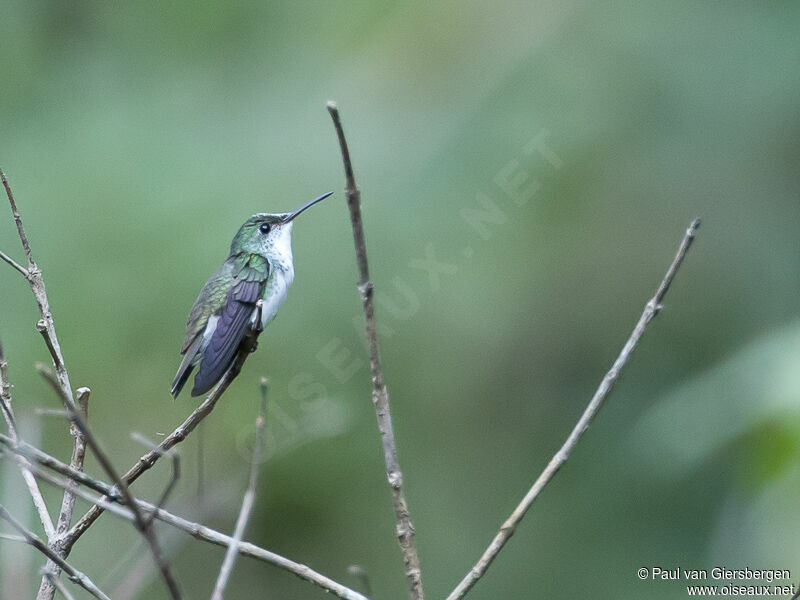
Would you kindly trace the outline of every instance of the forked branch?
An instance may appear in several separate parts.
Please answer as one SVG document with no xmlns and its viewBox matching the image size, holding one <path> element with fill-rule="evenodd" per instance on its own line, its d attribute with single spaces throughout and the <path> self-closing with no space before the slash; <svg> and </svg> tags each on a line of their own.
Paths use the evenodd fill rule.
<svg viewBox="0 0 800 600">
<path fill-rule="evenodd" d="M 52 485 L 65 488 L 73 481 L 103 495 L 102 497 L 94 496 L 81 487 L 74 489 L 76 495 L 130 522 L 134 517 L 128 508 L 118 503 L 122 501 L 121 493 L 108 483 L 92 477 L 84 472 L 73 469 L 65 463 L 35 447 L 25 443 L 14 445 L 8 436 L 0 434 L 0 445 L 18 457 L 24 457 L 33 462 L 31 469 L 36 477 Z M 304 580 L 314 584 L 344 600 L 368 600 L 365 596 L 315 571 L 307 565 L 296 562 L 246 541 L 240 541 L 237 546 L 238 553 L 273 565 L 289 572 Z M 142 512 L 190 535 L 199 540 L 228 548 L 235 543 L 233 538 L 201 524 L 187 520 L 151 503 L 134 499 Z M 63 480 L 38 467 L 43 467 L 64 476 Z"/>
<path fill-rule="evenodd" d="M 82 587 L 93 596 L 101 600 L 110 600 L 107 595 L 100 590 L 87 576 L 73 567 L 41 540 L 32 532 L 26 528 L 9 513 L 4 506 L 0 505 L 0 518 L 8 522 L 24 538 L 25 542 L 29 544 L 35 548 L 50 560 L 57 564 L 60 569 L 64 571 L 71 580 Z"/>
</svg>

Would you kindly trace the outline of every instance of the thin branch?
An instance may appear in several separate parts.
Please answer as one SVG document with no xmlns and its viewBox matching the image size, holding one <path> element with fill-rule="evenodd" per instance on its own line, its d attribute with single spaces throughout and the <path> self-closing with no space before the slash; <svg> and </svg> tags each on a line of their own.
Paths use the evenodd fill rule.
<svg viewBox="0 0 800 600">
<path fill-rule="evenodd" d="M 37 326 L 45 341 L 54 363 L 59 391 L 75 422 L 81 419 L 74 402 L 71 386 L 53 321 L 42 275 L 34 260 L 10 186 L 4 174 L 0 170 L 0 177 L 6 192 L 22 245 L 28 260 L 27 278 L 36 299 L 41 318 Z M 257 330 L 244 341 L 242 349 L 231 366 L 217 385 L 201 404 L 156 448 L 145 454 L 119 479 L 119 489 L 110 487 L 104 492 L 108 498 L 120 494 L 124 488 L 153 466 L 166 451 L 185 440 L 203 419 L 210 414 L 217 402 L 238 375 L 250 351 L 255 348 L 261 330 Z M 305 565 L 295 562 L 246 542 L 241 542 L 239 553 L 265 561 L 291 572 L 303 579 L 315 584 L 345 600 L 367 600 L 364 596 L 314 571 Z M 232 544 L 232 538 L 203 526 L 175 516 L 151 506 L 151 510 L 163 521 L 171 524 L 201 540 L 223 546 Z M 105 510 L 96 503 L 74 526 L 61 537 L 63 556 L 54 554 L 62 563 L 76 542 Z M 45 576 L 36 600 L 52 600 L 55 588 Z M 74 468 L 71 473 L 75 482 L 88 477 Z M 51 456 L 51 462 L 61 462 Z M 69 472 L 70 467 L 61 463 Z"/>
<path fill-rule="evenodd" d="M 370 364 L 373 386 L 372 397 L 382 443 L 387 476 L 392 492 L 395 514 L 396 532 L 403 556 L 411 600 L 424 600 L 419 557 L 414 538 L 415 531 L 410 519 L 408 506 L 403 488 L 403 476 L 398 460 L 390 408 L 389 395 L 384 380 L 380 359 L 373 297 L 374 287 L 369 277 L 367 254 L 360 205 L 360 192 L 355 181 L 348 147 L 336 104 L 328 101 L 327 108 L 332 118 L 341 150 L 346 180 L 346 196 L 352 225 L 359 276 L 358 289 L 362 301 L 366 322 L 366 335 L 369 345 Z"/>
<path fill-rule="evenodd" d="M 23 457 L 63 475 L 75 482 L 79 483 L 106 495 L 110 500 L 120 503 L 124 500 L 117 489 L 110 485 L 98 483 L 99 481 L 83 471 L 74 470 L 71 466 L 48 454 L 34 446 L 23 441 L 15 444 L 9 436 L 0 433 L 0 443 L 9 451 L 19 456 Z M 97 488 L 101 485 L 107 485 L 107 490 L 105 487 Z"/>
<path fill-rule="evenodd" d="M 76 495 L 122 518 L 132 521 L 133 517 L 129 509 L 114 503 L 122 500 L 119 491 L 109 484 L 76 470 L 54 457 L 28 444 L 23 444 L 18 447 L 12 445 L 8 436 L 0 434 L 0 443 L 16 455 L 23 456 L 87 487 L 105 496 L 98 498 L 79 487 L 75 491 Z M 260 560 L 287 571 L 345 600 L 368 600 L 365 596 L 338 583 L 306 566 L 248 542 L 241 541 L 238 548 L 239 554 Z M 231 537 L 198 523 L 187 520 L 145 501 L 134 499 L 141 510 L 157 519 L 178 529 L 202 541 L 228 548 L 235 541 Z M 34 466 L 32 469 L 35 476 L 52 485 L 65 488 L 67 483 Z"/>
<path fill-rule="evenodd" d="M 61 593 L 65 600 L 75 600 L 74 596 L 73 596 L 60 580 L 57 573 L 54 572 L 45 568 L 42 573 L 43 577 L 46 578 L 55 589 Z"/>
<path fill-rule="evenodd" d="M 28 262 L 27 273 L 27 278 L 35 297 L 40 311 L 41 319 L 37 324 L 37 328 L 44 338 L 53 359 L 62 393 L 69 398 L 70 403 L 74 408 L 74 401 L 71 387 L 63 356 L 55 329 L 43 278 L 41 271 L 34 260 L 29 242 L 9 183 L 4 173 L 0 169 L 0 178 L 5 189 L 20 240 Z"/>
<path fill-rule="evenodd" d="M 27 279 L 29 275 L 28 271 L 4 252 L 0 251 L 0 258 L 19 272 Z"/>
<path fill-rule="evenodd" d="M 234 564 L 250 515 L 255 499 L 260 465 L 263 452 L 263 440 L 265 427 L 267 404 L 267 379 L 262 377 L 261 382 L 261 400 L 259 413 L 256 419 L 253 455 L 251 462 L 248 487 L 244 495 L 232 538 L 232 542 L 228 547 L 210 600 L 223 600 L 225 588 L 232 573 Z"/>
<path fill-rule="evenodd" d="M 74 508 L 75 498 L 70 488 L 66 488 L 64 492 L 58 519 L 56 533 L 57 536 L 63 536 L 68 530 L 71 524 Z M 86 447 L 86 438 L 79 428 L 73 425 L 70 428 L 70 432 L 74 439 L 73 449 L 70 462 L 70 466 L 75 470 L 82 471 L 85 457 Z M 88 403 L 91 391 L 88 387 L 82 387 L 77 390 L 77 400 L 80 413 L 85 422 L 88 418 Z"/>
<path fill-rule="evenodd" d="M 174 490 L 181 476 L 180 457 L 176 452 L 166 451 L 161 451 L 162 455 L 165 455 L 171 459 L 172 463 L 172 473 L 169 481 L 165 487 L 156 505 L 159 508 L 163 508 Z M 158 445 L 137 432 L 131 434 L 132 439 L 137 441 L 152 449 L 158 449 Z M 150 523 L 155 516 L 150 515 Z"/>
<path fill-rule="evenodd" d="M 11 515 L 7 511 L 4 506 L 0 505 L 0 518 L 4 519 L 19 533 L 25 538 L 26 542 L 35 548 L 49 559 L 55 563 L 66 573 L 70 580 L 79 585 L 96 598 L 100 600 L 110 600 L 107 595 L 100 590 L 91 580 L 88 576 L 77 570 L 51 549 L 32 532 L 27 529 Z"/>
<path fill-rule="evenodd" d="M 202 420 L 211 413 L 217 402 L 238 374 L 247 355 L 243 352 L 207 397 L 175 430 L 162 440 L 158 447 L 144 454 L 121 478 L 129 485 L 152 467 L 165 452 L 186 439 Z M 98 506 L 92 506 L 67 534 L 67 552 L 103 512 L 102 508 Z"/>
<path fill-rule="evenodd" d="M 30 465 L 26 460 L 18 463 L 19 469 L 43 527 L 46 538 L 49 542 L 55 534 L 55 528 L 44 499 L 37 483 L 30 471 Z M 0 345 L 0 409 L 6 422 L 10 438 L 14 444 L 18 444 L 20 440 L 15 420 L 10 391 L 10 382 L 8 376 L 8 364 L 3 351 L 2 345 Z"/>
<path fill-rule="evenodd" d="M 676 254 L 655 294 L 647 303 L 642 314 L 611 368 L 606 374 L 583 413 L 566 440 L 541 473 L 523 499 L 503 524 L 491 543 L 477 562 L 447 598 L 447 600 L 461 600 L 484 574 L 495 558 L 515 532 L 517 527 L 534 501 L 567 460 L 583 434 L 588 428 L 612 389 L 622 369 L 627 363 L 650 322 L 661 310 L 663 300 L 694 239 L 700 224 L 699 218 L 690 223 Z"/>
<path fill-rule="evenodd" d="M 53 360 L 61 393 L 68 401 L 69 405 L 76 410 L 69 376 L 56 332 L 43 277 L 41 271 L 34 260 L 31 249 L 14 196 L 9 183 L 4 173 L 0 169 L 0 178 L 6 193 L 17 230 L 27 261 L 26 277 L 36 300 L 41 318 L 37 324 L 37 329 L 42 335 Z M 37 596 L 37 600 L 52 600 L 55 594 L 55 588 L 47 578 L 43 576 Z M 66 557 L 65 550 L 60 556 Z"/>
<path fill-rule="evenodd" d="M 180 600 L 181 594 L 176 581 L 160 548 L 154 531 L 150 524 L 144 517 L 134 501 L 126 483 L 118 473 L 111 460 L 87 425 L 83 417 L 75 406 L 63 392 L 56 375 L 40 363 L 36 368 L 61 397 L 66 409 L 70 412 L 70 422 L 82 435 L 85 439 L 85 444 L 90 448 L 105 472 L 119 490 L 124 502 L 131 510 L 133 514 L 135 527 L 147 541 L 165 584 L 174 600 Z"/>
<path fill-rule="evenodd" d="M 13 194 L 4 172 L 0 168 L 0 178 L 5 189 L 8 198 L 12 213 L 18 232 L 28 263 L 29 270 L 35 266 L 32 255 L 30 246 L 26 236 Z"/>
</svg>

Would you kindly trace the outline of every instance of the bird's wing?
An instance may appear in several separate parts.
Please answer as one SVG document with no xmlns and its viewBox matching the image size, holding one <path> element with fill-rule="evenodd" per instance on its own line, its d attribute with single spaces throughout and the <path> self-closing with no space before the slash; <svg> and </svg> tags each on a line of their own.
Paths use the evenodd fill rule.
<svg viewBox="0 0 800 600">
<path fill-rule="evenodd" d="M 197 364 L 202 354 L 203 338 L 210 319 L 215 313 L 219 313 L 225 304 L 226 298 L 234 281 L 233 276 L 236 267 L 230 260 L 226 260 L 209 279 L 201 290 L 191 310 L 187 321 L 186 332 L 181 352 L 184 357 L 173 381 L 171 392 L 173 397 L 177 397 Z"/>
<path fill-rule="evenodd" d="M 263 257 L 256 255 L 247 255 L 243 257 L 236 257 L 233 262 L 233 279 L 224 303 L 215 314 L 219 317 L 210 339 L 205 348 L 195 380 L 192 395 L 197 396 L 210 390 L 221 378 L 232 362 L 243 338 L 250 329 L 258 300 L 262 295 L 269 273 L 269 264 Z"/>
<path fill-rule="evenodd" d="M 190 347 L 199 335 L 203 333 L 211 316 L 219 313 L 225 304 L 227 296 L 234 282 L 234 274 L 238 268 L 229 258 L 220 266 L 204 285 L 193 305 L 187 320 L 186 331 L 181 354 L 186 354 Z"/>
</svg>

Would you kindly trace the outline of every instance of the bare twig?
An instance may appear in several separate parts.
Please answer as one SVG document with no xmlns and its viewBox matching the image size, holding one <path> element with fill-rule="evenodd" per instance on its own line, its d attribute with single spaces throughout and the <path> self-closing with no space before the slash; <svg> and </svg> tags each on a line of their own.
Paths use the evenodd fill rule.
<svg viewBox="0 0 800 600">
<path fill-rule="evenodd" d="M 54 457 L 28 444 L 14 446 L 8 437 L 0 434 L 0 443 L 16 455 L 24 456 L 37 463 L 104 495 L 98 498 L 79 487 L 75 491 L 76 495 L 126 520 L 133 520 L 133 515 L 129 509 L 114 503 L 122 500 L 119 491 L 109 484 L 76 470 Z M 345 600 L 368 600 L 365 596 L 338 583 L 306 566 L 248 542 L 241 541 L 238 546 L 238 553 L 263 561 L 290 572 L 302 579 L 312 583 Z M 202 541 L 225 547 L 229 547 L 233 542 L 233 538 L 203 525 L 180 517 L 145 501 L 134 499 L 142 511 Z M 63 481 L 32 465 L 33 474 L 48 483 L 63 488 L 67 487 L 67 481 Z"/>
<path fill-rule="evenodd" d="M 84 588 L 88 592 L 100 600 L 110 600 L 107 595 L 100 590 L 87 576 L 73 567 L 50 548 L 32 532 L 27 529 L 11 515 L 7 511 L 4 506 L 0 505 L 0 518 L 5 520 L 18 532 L 25 538 L 26 542 L 35 548 L 49 559 L 58 565 L 60 569 L 66 573 L 70 580 Z"/>
<path fill-rule="evenodd" d="M 8 199 L 12 214 L 27 261 L 26 277 L 37 302 L 41 318 L 37 324 L 37 329 L 42 335 L 53 360 L 61 393 L 75 411 L 76 409 L 71 385 L 58 338 L 56 332 L 43 277 L 41 271 L 34 260 L 31 249 L 14 196 L 9 183 L 4 173 L 0 169 L 0 177 Z M 47 578 L 43 577 L 36 600 L 52 600 L 55 593 L 55 588 Z M 66 556 L 66 550 L 59 555 Z"/>
<path fill-rule="evenodd" d="M 12 191 L 4 172 L 0 168 L 0 179 L 6 191 L 12 213 L 18 232 L 29 266 L 29 270 L 35 264 L 33 260 L 31 250 L 24 229 Z"/>
<path fill-rule="evenodd" d="M 43 527 L 45 535 L 49 542 L 55 534 L 55 527 L 37 482 L 29 470 L 30 465 L 25 460 L 18 463 L 21 474 L 28 490 Z M 3 351 L 2 345 L 0 345 L 0 409 L 6 422 L 10 437 L 14 444 L 18 444 L 20 440 L 15 420 L 10 391 L 10 382 L 8 376 L 8 364 Z"/>
<path fill-rule="evenodd" d="M 13 412 L 10 391 L 11 386 L 8 376 L 8 366 L 1 340 L 0 343 L 0 410 L 2 410 L 4 419 L 6 422 L 10 432 L 14 437 L 16 434 L 16 424 Z"/>
<path fill-rule="evenodd" d="M 74 503 L 75 499 L 69 487 L 64 492 L 56 530 L 56 536 L 63 536 L 69 528 L 71 524 L 74 508 Z M 70 466 L 78 471 L 82 471 L 84 462 L 86 447 L 86 438 L 79 428 L 72 424 L 70 432 L 74 439 L 73 449 L 70 462 Z M 88 418 L 88 404 L 91 390 L 85 386 L 77 390 L 77 400 L 80 413 L 85 422 Z"/>
<path fill-rule="evenodd" d="M 694 219 L 687 229 L 676 254 L 655 294 L 647 303 L 642 314 L 611 368 L 606 374 L 583 413 L 566 440 L 541 473 L 523 499 L 504 523 L 495 537 L 478 561 L 449 595 L 447 600 L 461 600 L 483 575 L 513 534 L 534 501 L 567 460 L 570 454 L 604 403 L 618 377 L 621 370 L 627 363 L 650 322 L 661 310 L 663 300 L 694 239 L 700 224 L 699 219 Z"/>
<path fill-rule="evenodd" d="M 8 436 L 0 433 L 0 442 L 6 449 L 15 454 L 35 462 L 58 473 L 62 474 L 74 481 L 106 495 L 114 502 L 122 502 L 122 497 L 119 491 L 108 484 L 108 490 L 96 488 L 99 484 L 97 480 L 83 471 L 77 470 L 49 454 L 28 443 L 23 441 L 16 443 Z"/>
<path fill-rule="evenodd" d="M 70 412 L 70 423 L 81 433 L 85 440 L 85 444 L 91 449 L 101 466 L 120 492 L 124 502 L 131 510 L 133 514 L 135 527 L 147 541 L 160 572 L 173 600 L 180 600 L 181 596 L 177 583 L 171 572 L 167 561 L 163 556 L 154 531 L 150 524 L 144 517 L 134 501 L 126 483 L 118 473 L 111 460 L 87 425 L 83 417 L 75 406 L 63 392 L 56 375 L 40 363 L 37 368 L 45 379 L 61 397 L 66 409 Z"/>
<path fill-rule="evenodd" d="M 43 577 L 47 579 L 50 583 L 53 586 L 61 593 L 65 600 L 75 600 L 74 596 L 73 596 L 60 580 L 57 574 L 45 568 L 42 573 Z"/>
<path fill-rule="evenodd" d="M 74 407 L 74 401 L 68 373 L 66 369 L 63 356 L 57 336 L 41 271 L 34 260 L 29 242 L 9 183 L 4 173 L 0 169 L 0 178 L 5 189 L 20 240 L 28 262 L 27 271 L 27 278 L 38 305 L 41 317 L 37 327 L 44 339 L 53 359 L 59 385 L 62 389 L 62 393 L 69 399 L 69 404 Z"/>
<path fill-rule="evenodd" d="M 261 400 L 259 412 L 256 421 L 253 454 L 251 462 L 248 487 L 244 495 L 232 538 L 232 542 L 228 547 L 210 600 L 223 600 L 225 588 L 233 570 L 234 564 L 243 535 L 248 522 L 255 499 L 259 472 L 263 450 L 263 440 L 265 427 L 267 404 L 267 379 L 262 377 L 261 382 Z"/>
<path fill-rule="evenodd" d="M 211 413 L 217 402 L 238 374 L 246 357 L 243 352 L 207 397 L 175 430 L 162 440 L 158 447 L 153 449 L 142 456 L 121 478 L 129 485 L 154 465 L 165 452 L 186 439 L 202 420 Z M 102 513 L 103 509 L 98 506 L 92 506 L 67 534 L 69 546 L 68 551 Z"/>
<path fill-rule="evenodd" d="M 0 251 L 0 258 L 19 272 L 27 279 L 30 276 L 27 270 L 2 251 Z"/>
<path fill-rule="evenodd" d="M 403 556 L 411 600 L 424 600 L 419 557 L 414 538 L 415 531 L 410 518 L 408 506 L 403 488 L 403 476 L 398 459 L 390 408 L 389 395 L 384 380 L 380 359 L 373 297 L 374 287 L 369 277 L 367 254 L 360 205 L 360 193 L 354 177 L 349 151 L 336 104 L 330 101 L 326 106 L 332 118 L 340 146 L 346 179 L 346 196 L 352 224 L 359 276 L 358 289 L 362 301 L 366 322 L 366 334 L 369 346 L 370 364 L 373 385 L 372 396 L 382 443 L 387 476 L 392 492 L 395 512 L 396 532 Z"/>
<path fill-rule="evenodd" d="M 60 556 L 65 556 L 63 546 L 63 536 L 69 529 L 74 511 L 75 496 L 73 492 L 77 484 L 71 481 L 69 486 L 64 489 L 61 507 L 58 518 L 55 535 L 49 541 L 49 546 Z M 84 435 L 76 426 L 72 425 L 70 431 L 74 438 L 73 449 L 69 466 L 79 471 L 83 469 L 86 447 L 86 440 Z M 40 587 L 40 592 L 46 596 L 51 588 L 59 589 L 64 586 L 58 581 L 59 571 L 57 564 L 52 561 L 48 561 L 44 568 L 43 578 Z M 77 397 L 79 409 L 85 421 L 88 417 L 88 403 L 91 389 L 83 387 L 77 390 Z"/>
<path fill-rule="evenodd" d="M 156 505 L 159 508 L 163 508 L 177 484 L 181 476 L 180 457 L 176 452 L 164 451 L 161 453 L 170 458 L 172 462 L 172 473 L 169 481 L 165 487 Z M 141 434 L 135 432 L 131 434 L 132 439 L 137 441 L 152 449 L 157 449 L 158 445 Z M 151 523 L 154 517 L 152 514 L 150 520 Z"/>
</svg>

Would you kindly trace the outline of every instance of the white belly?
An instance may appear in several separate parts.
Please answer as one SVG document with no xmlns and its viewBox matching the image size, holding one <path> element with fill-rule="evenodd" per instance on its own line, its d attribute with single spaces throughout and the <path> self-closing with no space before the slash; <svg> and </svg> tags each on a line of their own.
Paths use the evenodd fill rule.
<svg viewBox="0 0 800 600">
<path fill-rule="evenodd" d="M 294 275 L 293 266 L 289 265 L 282 269 L 276 268 L 270 274 L 261 309 L 261 320 L 262 328 L 274 319 L 280 307 L 286 299 L 289 287 L 293 281 Z M 253 317 L 253 322 L 257 318 L 258 310 L 255 310 Z"/>
</svg>

